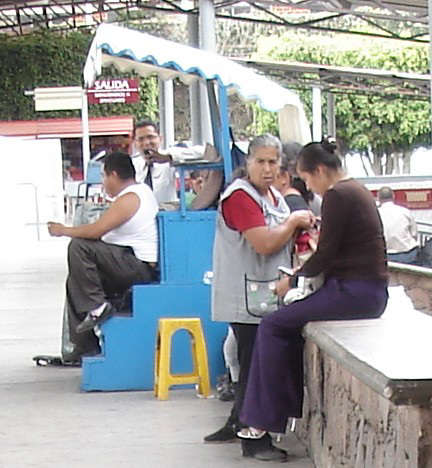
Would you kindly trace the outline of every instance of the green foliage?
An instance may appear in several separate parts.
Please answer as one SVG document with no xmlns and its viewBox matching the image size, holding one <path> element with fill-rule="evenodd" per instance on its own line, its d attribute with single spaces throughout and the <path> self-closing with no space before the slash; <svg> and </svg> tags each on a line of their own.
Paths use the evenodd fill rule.
<svg viewBox="0 0 432 468">
<path fill-rule="evenodd" d="M 265 133 L 270 133 L 274 135 L 279 135 L 278 117 L 276 113 L 267 111 L 263 109 L 256 103 L 249 103 L 250 109 L 252 112 L 253 119 L 251 124 L 245 129 L 249 135 L 261 135 Z"/>
<path fill-rule="evenodd" d="M 417 145 L 430 145 L 430 106 L 428 101 L 412 100 L 392 96 L 352 94 L 337 93 L 335 101 L 336 105 L 336 123 L 338 137 L 345 151 L 352 150 L 369 156 L 371 150 L 378 160 L 384 154 L 390 155 L 395 152 L 407 153 Z M 284 61 L 293 61 L 363 68 L 369 68 L 418 73 L 429 73 L 429 51 L 427 46 L 401 44 L 388 41 L 373 41 L 361 39 L 346 41 L 326 36 L 305 37 L 290 33 L 285 35 L 279 40 L 275 38 L 264 38 L 259 42 L 257 58 L 268 58 Z M 312 98 L 310 89 L 302 89 L 299 93 L 306 106 L 306 113 L 310 119 Z"/>
<path fill-rule="evenodd" d="M 88 48 L 93 36 L 88 32 L 75 31 L 65 34 L 54 32 L 40 32 L 23 36 L 13 36 L 0 35 L 0 91 L 2 98 L 2 105 L 0 111 L 0 120 L 27 120 L 54 117 L 76 117 L 80 116 L 80 111 L 58 111 L 38 112 L 34 111 L 34 103 L 32 98 L 24 95 L 24 91 L 33 89 L 37 87 L 76 86 L 82 85 L 82 71 Z M 141 102 L 136 104 L 107 104 L 90 106 L 89 113 L 92 116 L 123 115 L 133 115 L 139 118 L 144 116 L 155 117 L 157 110 L 157 82 L 153 79 L 141 79 Z M 133 76 L 130 74 L 123 74 L 111 68 L 104 70 L 104 76 Z"/>
<path fill-rule="evenodd" d="M 187 33 L 187 18 L 183 15 L 163 13 L 149 12 L 145 10 L 138 11 L 120 12 L 118 14 L 118 23 L 124 27 L 144 32 L 154 36 L 164 38 L 173 41 L 183 43 L 187 43 L 188 34 Z"/>
</svg>

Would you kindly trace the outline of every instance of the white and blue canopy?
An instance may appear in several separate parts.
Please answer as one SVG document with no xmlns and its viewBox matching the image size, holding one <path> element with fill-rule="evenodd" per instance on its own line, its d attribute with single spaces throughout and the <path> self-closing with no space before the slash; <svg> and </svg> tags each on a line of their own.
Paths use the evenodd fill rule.
<svg viewBox="0 0 432 468">
<path fill-rule="evenodd" d="M 304 143 L 310 141 L 310 131 L 300 99 L 296 94 L 267 78 L 220 55 L 152 36 L 148 34 L 108 24 L 101 24 L 97 30 L 89 51 L 84 69 L 84 82 L 90 86 L 101 73 L 103 66 L 113 65 L 121 71 L 134 71 L 144 77 L 156 74 L 163 80 L 178 78 L 187 85 L 199 79 L 214 79 L 227 89 L 228 94 L 236 93 L 243 101 L 257 101 L 262 108 L 274 112 L 279 112 L 281 140 L 292 140 Z"/>
</svg>

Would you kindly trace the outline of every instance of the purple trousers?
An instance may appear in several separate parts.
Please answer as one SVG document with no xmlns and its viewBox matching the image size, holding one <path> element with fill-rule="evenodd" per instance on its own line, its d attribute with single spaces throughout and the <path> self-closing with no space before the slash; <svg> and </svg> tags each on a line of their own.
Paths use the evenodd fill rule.
<svg viewBox="0 0 432 468">
<path fill-rule="evenodd" d="M 254 346 L 252 361 L 240 419 L 244 424 L 272 432 L 285 433 L 288 417 L 301 417 L 303 401 L 303 353 L 304 341 L 302 335 L 302 327 L 309 321 L 368 319 L 380 317 L 386 306 L 388 297 L 386 283 L 382 281 L 363 281 L 328 278 L 323 287 L 315 293 L 303 300 L 292 303 L 265 317 L 259 325 Z"/>
</svg>

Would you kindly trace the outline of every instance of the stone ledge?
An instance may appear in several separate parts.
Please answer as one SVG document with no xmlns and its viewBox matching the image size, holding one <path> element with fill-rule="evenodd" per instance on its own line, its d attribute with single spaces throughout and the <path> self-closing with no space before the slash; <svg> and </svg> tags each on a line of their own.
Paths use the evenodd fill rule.
<svg viewBox="0 0 432 468">
<path fill-rule="evenodd" d="M 385 398 L 397 405 L 406 404 L 423 404 L 431 402 L 432 392 L 432 337 L 432 318 L 415 310 L 407 315 L 385 316 L 379 319 L 343 321 L 313 322 L 306 325 L 303 332 L 306 338 L 311 340 L 321 349 L 356 377 Z"/>
<path fill-rule="evenodd" d="M 391 286 L 402 285 L 404 288 L 406 293 L 410 298 L 415 308 L 416 309 L 428 315 L 432 315 L 432 269 L 413 265 L 408 265 L 397 263 L 389 263 L 390 283 Z"/>
<path fill-rule="evenodd" d="M 317 468 L 432 468 L 432 405 L 396 405 L 386 398 L 380 395 L 356 377 L 308 338 L 305 344 L 305 357 L 307 365 L 305 374 L 306 384 L 303 418 L 297 421 L 294 432 L 306 446 L 310 457 Z"/>
<path fill-rule="evenodd" d="M 426 276 L 432 278 L 432 268 L 428 268 L 420 266 L 408 264 L 399 263 L 395 262 L 388 262 L 388 267 L 390 271 L 401 272 L 413 273 L 419 275 Z"/>
</svg>

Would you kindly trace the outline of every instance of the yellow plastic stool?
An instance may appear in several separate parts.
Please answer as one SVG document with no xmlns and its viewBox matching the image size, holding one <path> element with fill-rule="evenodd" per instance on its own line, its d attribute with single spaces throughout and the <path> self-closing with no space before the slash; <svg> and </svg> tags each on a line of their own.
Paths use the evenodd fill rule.
<svg viewBox="0 0 432 468">
<path fill-rule="evenodd" d="M 154 381 L 154 392 L 156 397 L 160 400 L 167 400 L 169 397 L 169 387 L 173 385 L 189 384 L 198 383 L 198 393 L 204 397 L 210 396 L 210 386 L 207 354 L 205 341 L 200 318 L 161 318 L 159 320 L 155 354 Z M 190 334 L 192 351 L 193 365 L 194 368 L 192 373 L 184 374 L 171 374 L 170 366 L 171 362 L 171 344 L 172 336 L 176 331 L 184 328 Z"/>
</svg>

